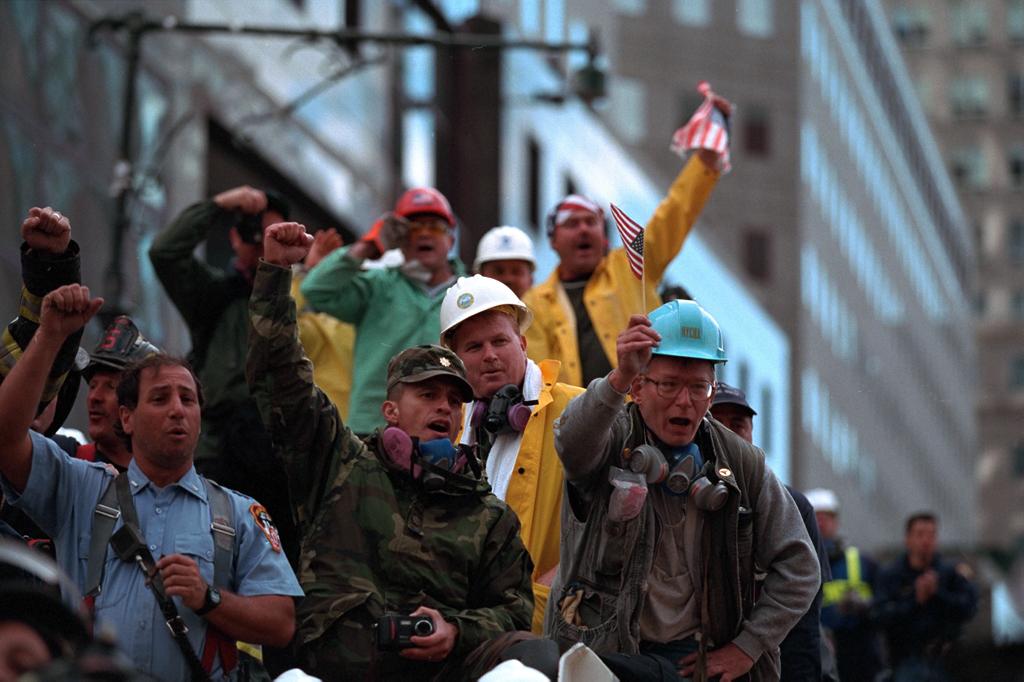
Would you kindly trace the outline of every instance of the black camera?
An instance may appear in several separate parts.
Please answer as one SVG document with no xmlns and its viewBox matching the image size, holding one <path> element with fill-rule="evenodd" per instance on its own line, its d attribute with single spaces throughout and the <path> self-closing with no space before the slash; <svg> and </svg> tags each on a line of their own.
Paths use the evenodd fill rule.
<svg viewBox="0 0 1024 682">
<path fill-rule="evenodd" d="M 244 242 L 251 244 L 258 244 L 262 242 L 263 232 L 263 220 L 264 212 L 253 214 L 242 213 L 241 211 L 235 211 L 235 227 L 239 235 Z"/>
<path fill-rule="evenodd" d="M 434 623 L 429 616 L 414 616 L 390 613 L 381 617 L 376 624 L 376 636 L 378 649 L 382 651 L 397 651 L 415 646 L 409 639 L 414 636 L 428 636 L 434 633 Z"/>
</svg>

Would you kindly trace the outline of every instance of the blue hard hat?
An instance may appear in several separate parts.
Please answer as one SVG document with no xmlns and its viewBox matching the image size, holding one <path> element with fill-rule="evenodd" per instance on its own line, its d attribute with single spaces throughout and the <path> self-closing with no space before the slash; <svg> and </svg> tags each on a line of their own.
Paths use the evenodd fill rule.
<svg viewBox="0 0 1024 682">
<path fill-rule="evenodd" d="M 653 351 L 653 355 L 659 355 L 706 360 L 716 363 L 723 363 L 727 361 L 721 329 L 714 317 L 693 300 L 673 300 L 652 311 L 649 316 L 653 328 L 661 337 L 661 342 Z"/>
</svg>

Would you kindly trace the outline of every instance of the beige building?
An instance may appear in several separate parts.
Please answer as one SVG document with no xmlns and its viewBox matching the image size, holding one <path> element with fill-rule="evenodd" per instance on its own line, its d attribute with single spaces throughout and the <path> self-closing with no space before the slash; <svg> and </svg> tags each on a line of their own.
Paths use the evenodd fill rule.
<svg viewBox="0 0 1024 682">
<path fill-rule="evenodd" d="M 974 229 L 979 269 L 976 303 L 980 385 L 977 406 L 979 447 L 972 455 L 978 482 L 980 543 L 1005 550 L 1024 546 L 1024 442 L 1024 0 L 977 0 L 954 2 L 943 0 L 888 1 L 891 26 L 899 42 L 914 83 Z"/>
</svg>

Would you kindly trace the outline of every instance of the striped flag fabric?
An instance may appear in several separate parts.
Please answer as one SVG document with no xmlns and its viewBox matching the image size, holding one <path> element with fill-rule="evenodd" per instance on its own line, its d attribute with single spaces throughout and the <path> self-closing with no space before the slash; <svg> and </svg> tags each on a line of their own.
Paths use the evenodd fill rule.
<svg viewBox="0 0 1024 682">
<path fill-rule="evenodd" d="M 721 110 L 715 107 L 710 86 L 705 80 L 698 84 L 698 91 L 705 99 L 687 123 L 673 134 L 671 146 L 672 151 L 683 157 L 692 149 L 707 149 L 719 153 L 719 170 L 724 174 L 731 169 L 729 149 L 729 131 L 728 120 Z"/>
<path fill-rule="evenodd" d="M 626 252 L 631 271 L 639 279 L 643 280 L 644 260 L 644 228 L 634 221 L 615 205 L 611 203 L 610 208 Z"/>
</svg>

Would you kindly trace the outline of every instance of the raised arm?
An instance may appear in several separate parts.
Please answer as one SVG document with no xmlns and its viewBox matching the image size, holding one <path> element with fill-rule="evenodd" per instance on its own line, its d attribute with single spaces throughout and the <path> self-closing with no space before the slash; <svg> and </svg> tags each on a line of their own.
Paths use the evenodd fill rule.
<svg viewBox="0 0 1024 682">
<path fill-rule="evenodd" d="M 250 302 L 250 329 L 246 376 L 264 423 L 271 436 L 276 453 L 284 462 L 300 523 L 309 523 L 323 488 L 329 481 L 336 438 L 351 438 L 331 401 L 317 388 L 313 380 L 312 365 L 304 353 L 298 338 L 295 305 L 290 295 L 291 265 L 302 260 L 312 241 L 302 225 L 295 223 L 281 223 L 267 227 L 264 238 L 264 258 L 258 266 Z"/>
<path fill-rule="evenodd" d="M 604 468 L 610 455 L 608 445 L 612 440 L 618 417 L 625 407 L 624 398 L 635 380 L 650 361 L 653 347 L 660 341 L 660 335 L 652 329 L 648 317 L 633 314 L 627 327 L 617 338 L 618 366 L 605 377 L 594 380 L 583 394 L 573 399 L 564 410 L 555 427 L 555 444 L 565 471 L 566 480 L 578 484 L 586 482 L 592 475 Z"/>
<path fill-rule="evenodd" d="M 195 256 L 195 248 L 207 239 L 212 230 L 228 230 L 240 214 L 258 214 L 267 207 L 266 195 L 261 191 L 245 185 L 216 195 L 213 199 L 196 203 L 186 209 L 154 239 L 149 251 L 149 256 L 157 276 L 168 295 L 190 328 L 213 323 L 220 314 L 223 304 L 210 298 L 219 295 L 218 289 L 212 286 L 222 275 Z"/>
<path fill-rule="evenodd" d="M 61 286 L 80 282 L 79 246 L 71 240 L 71 224 L 67 217 L 49 207 L 42 208 L 32 207 L 21 226 L 21 234 L 24 241 L 21 247 L 22 287 L 18 316 L 4 329 L 0 343 L 0 382 L 7 375 L 27 346 L 37 328 L 43 296 Z M 81 329 L 66 338 L 50 369 L 38 406 L 39 411 L 56 397 L 67 373 L 72 367 L 81 338 Z"/>
<path fill-rule="evenodd" d="M 350 247 L 339 248 L 330 253 L 308 272 L 301 285 L 301 292 L 309 305 L 313 310 L 326 313 L 348 323 L 357 324 L 361 321 L 374 294 L 372 273 L 364 272 L 361 267 L 364 259 L 371 254 L 372 249 L 366 241 L 360 241 Z"/>
<path fill-rule="evenodd" d="M 20 492 L 24 490 L 30 474 L 32 449 L 29 430 L 50 369 L 62 345 L 69 336 L 80 331 L 102 305 L 103 300 L 90 298 L 88 287 L 76 284 L 61 287 L 46 295 L 42 302 L 39 327 L 21 358 L 0 386 L 0 412 L 4 417 L 0 422 L 0 473 Z"/>
</svg>

